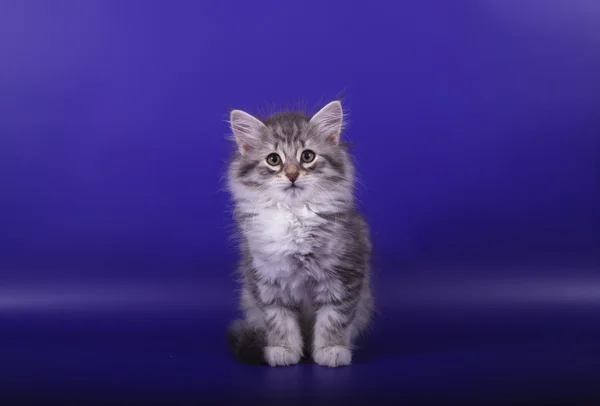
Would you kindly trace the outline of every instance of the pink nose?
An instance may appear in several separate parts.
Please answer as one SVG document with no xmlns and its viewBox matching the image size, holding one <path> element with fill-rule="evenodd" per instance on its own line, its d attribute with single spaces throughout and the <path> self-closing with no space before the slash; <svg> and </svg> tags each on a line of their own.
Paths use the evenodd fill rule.
<svg viewBox="0 0 600 406">
<path fill-rule="evenodd" d="M 293 183 L 295 182 L 298 177 L 298 172 L 286 172 L 286 175 L 289 180 Z"/>
<path fill-rule="evenodd" d="M 285 169 L 285 174 L 289 180 L 293 183 L 295 182 L 298 177 L 299 173 L 299 169 L 297 165 L 295 164 L 289 164 Z"/>
</svg>

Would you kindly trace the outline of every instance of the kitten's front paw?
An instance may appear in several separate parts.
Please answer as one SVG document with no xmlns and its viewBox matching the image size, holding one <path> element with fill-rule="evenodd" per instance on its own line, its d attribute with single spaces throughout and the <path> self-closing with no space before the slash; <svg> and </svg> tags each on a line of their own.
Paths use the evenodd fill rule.
<svg viewBox="0 0 600 406">
<path fill-rule="evenodd" d="M 330 367 L 334 367 L 350 365 L 352 357 L 351 351 L 347 347 L 341 346 L 333 346 L 331 347 L 326 347 L 318 349 L 313 353 L 313 359 L 317 364 Z"/>
<path fill-rule="evenodd" d="M 300 360 L 300 354 L 292 351 L 284 347 L 273 347 L 267 346 L 264 351 L 266 362 L 271 366 L 285 366 L 297 364 Z"/>
</svg>

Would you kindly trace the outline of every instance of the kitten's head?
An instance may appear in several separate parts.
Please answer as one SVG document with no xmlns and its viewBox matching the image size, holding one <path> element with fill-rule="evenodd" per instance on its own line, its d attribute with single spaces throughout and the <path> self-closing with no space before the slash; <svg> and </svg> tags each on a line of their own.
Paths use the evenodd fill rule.
<svg viewBox="0 0 600 406">
<path fill-rule="evenodd" d="M 264 120 L 260 120 L 245 112 L 238 110 L 231 111 L 230 122 L 232 131 L 237 147 L 237 151 L 229 169 L 229 187 L 235 199 L 259 203 L 281 203 L 292 205 L 311 203 L 336 206 L 351 203 L 354 174 L 354 170 L 344 145 L 339 142 L 344 121 L 343 109 L 339 100 L 328 104 L 310 118 L 300 113 L 282 113 L 274 115 Z"/>
</svg>

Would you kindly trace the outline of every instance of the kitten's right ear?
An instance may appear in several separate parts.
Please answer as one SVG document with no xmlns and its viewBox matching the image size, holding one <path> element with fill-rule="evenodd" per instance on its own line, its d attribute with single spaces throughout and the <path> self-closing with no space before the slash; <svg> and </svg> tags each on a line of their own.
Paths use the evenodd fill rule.
<svg viewBox="0 0 600 406">
<path fill-rule="evenodd" d="M 261 133 L 266 126 L 259 120 L 253 116 L 241 110 L 233 110 L 230 114 L 230 126 L 234 136 L 240 152 L 243 154 L 254 145 L 258 143 Z"/>
<path fill-rule="evenodd" d="M 339 141 L 344 122 L 344 114 L 340 101 L 333 101 L 328 104 L 319 111 L 311 118 L 309 122 L 311 126 L 315 131 L 318 136 L 337 145 Z"/>
</svg>

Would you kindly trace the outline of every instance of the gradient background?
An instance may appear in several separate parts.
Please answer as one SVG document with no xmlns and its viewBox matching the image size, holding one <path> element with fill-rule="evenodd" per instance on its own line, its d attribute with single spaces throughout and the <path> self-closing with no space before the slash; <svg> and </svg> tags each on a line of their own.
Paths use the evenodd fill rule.
<svg viewBox="0 0 600 406">
<path fill-rule="evenodd" d="M 598 152 L 600 133 L 600 3 L 593 0 L 525 0 L 283 1 L 1 0 L 0 5 L 0 397 L 117 397 L 189 400 L 218 396 L 309 401 L 352 399 L 465 402 L 570 401 L 600 393 L 600 316 Z M 236 252 L 229 236 L 231 221 L 228 198 L 221 180 L 231 146 L 225 139 L 228 110 L 239 107 L 253 113 L 301 104 L 312 112 L 342 94 L 351 118 L 347 136 L 354 144 L 361 182 L 358 194 L 373 231 L 379 316 L 353 367 L 334 370 L 308 365 L 276 370 L 239 365 L 229 354 L 222 334 L 236 310 L 234 271 Z"/>
</svg>

